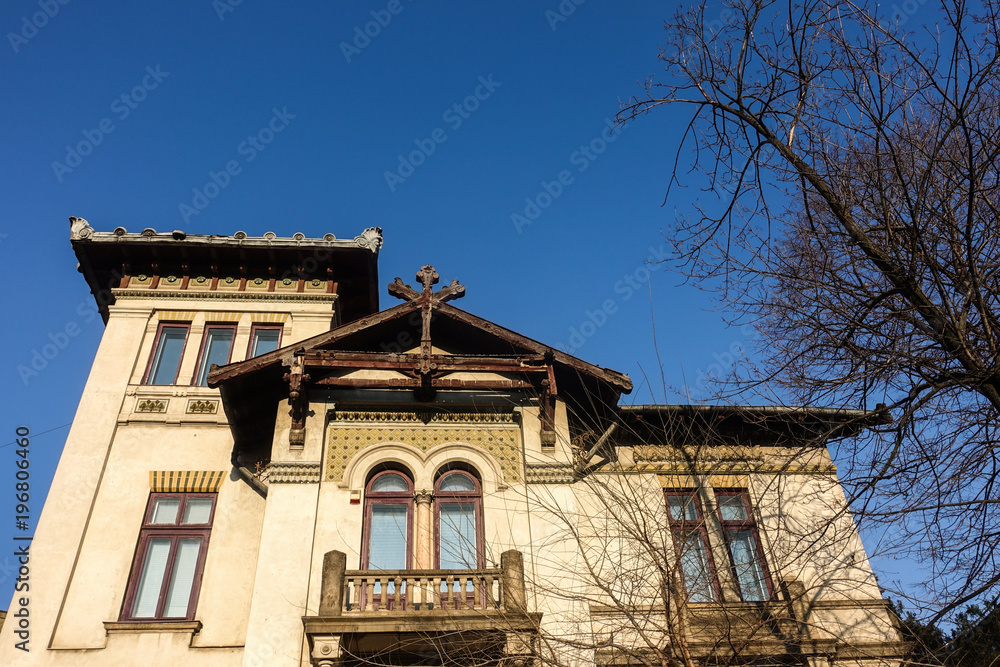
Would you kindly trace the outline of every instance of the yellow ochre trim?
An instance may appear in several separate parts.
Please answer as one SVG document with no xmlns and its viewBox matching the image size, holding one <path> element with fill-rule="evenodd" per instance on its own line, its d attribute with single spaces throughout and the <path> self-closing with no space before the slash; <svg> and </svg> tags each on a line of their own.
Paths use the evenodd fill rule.
<svg viewBox="0 0 1000 667">
<path fill-rule="evenodd" d="M 224 471 L 150 471 L 150 490 L 154 492 L 198 492 L 205 493 L 218 491 L 226 474 Z"/>
<path fill-rule="evenodd" d="M 252 322 L 255 324 L 284 323 L 288 320 L 289 315 L 286 313 L 272 313 L 262 314 L 254 313 L 252 316 Z"/>
<path fill-rule="evenodd" d="M 240 321 L 242 313 L 238 312 L 205 312 L 205 318 L 206 322 L 231 322 L 235 323 Z"/>
<path fill-rule="evenodd" d="M 160 321 L 169 321 L 190 322 L 195 318 L 196 312 L 194 311 L 159 311 L 156 318 Z"/>
</svg>

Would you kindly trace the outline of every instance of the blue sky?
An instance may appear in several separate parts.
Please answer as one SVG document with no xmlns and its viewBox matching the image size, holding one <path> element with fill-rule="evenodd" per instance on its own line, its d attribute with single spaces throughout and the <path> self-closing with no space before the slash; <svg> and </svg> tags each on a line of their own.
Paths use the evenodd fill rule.
<svg viewBox="0 0 1000 667">
<path fill-rule="evenodd" d="M 655 261 L 669 254 L 662 233 L 699 193 L 685 189 L 662 205 L 685 113 L 667 108 L 609 132 L 620 101 L 642 93 L 641 82 L 657 73 L 663 21 L 674 4 L 585 2 L 423 3 L 409 1 L 265 3 L 258 0 L 151 3 L 14 0 L 0 6 L 3 157 L 0 178 L 5 217 L 0 224 L 0 273 L 5 283 L 6 326 L 0 330 L 4 403 L 0 453 L 0 507 L 13 499 L 15 427 L 31 428 L 32 514 L 36 519 L 103 329 L 69 244 L 69 215 L 84 217 L 99 231 L 157 229 L 207 234 L 292 235 L 353 237 L 371 225 L 384 228 L 379 280 L 384 286 L 400 275 L 409 284 L 422 264 L 434 264 L 444 283 L 459 278 L 468 294 L 455 305 L 597 364 L 630 374 L 637 388 L 628 402 L 686 402 L 663 386 L 689 387 L 697 399 L 699 376 L 723 370 L 751 337 L 749 331 L 726 328 L 707 296 Z M 0 514 L 0 554 L 15 532 L 10 509 Z M 11 566 L 0 557 L 0 599 L 12 585 Z M 383 308 L 396 301 L 382 290 Z"/>
</svg>

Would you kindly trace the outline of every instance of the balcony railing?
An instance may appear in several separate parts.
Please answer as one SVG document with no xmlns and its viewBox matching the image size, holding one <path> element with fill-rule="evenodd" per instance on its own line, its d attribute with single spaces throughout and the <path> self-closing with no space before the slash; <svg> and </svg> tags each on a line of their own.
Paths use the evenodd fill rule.
<svg viewBox="0 0 1000 667">
<path fill-rule="evenodd" d="M 501 555 L 501 568 L 469 570 L 369 570 L 345 571 L 346 555 L 335 551 L 327 554 L 324 560 L 320 616 L 340 616 L 345 614 L 450 611 L 474 611 L 525 610 L 525 600 L 522 557 L 518 551 L 510 551 Z"/>
<path fill-rule="evenodd" d="M 501 593 L 501 568 L 476 570 L 381 570 L 345 571 L 344 576 L 343 612 L 389 611 L 412 611 L 442 609 L 454 610 L 467 609 L 496 609 L 500 607 Z"/>
<path fill-rule="evenodd" d="M 333 550 L 324 555 L 318 615 L 302 617 L 313 666 L 343 667 L 345 655 L 364 655 L 366 651 L 410 650 L 401 637 L 417 638 L 437 655 L 469 650 L 470 646 L 483 645 L 484 660 L 501 660 L 500 665 L 531 667 L 542 614 L 526 610 L 523 556 L 516 549 L 501 553 L 500 568 L 468 570 L 382 570 L 346 571 L 346 554 Z M 359 636 L 367 643 L 359 645 Z"/>
</svg>

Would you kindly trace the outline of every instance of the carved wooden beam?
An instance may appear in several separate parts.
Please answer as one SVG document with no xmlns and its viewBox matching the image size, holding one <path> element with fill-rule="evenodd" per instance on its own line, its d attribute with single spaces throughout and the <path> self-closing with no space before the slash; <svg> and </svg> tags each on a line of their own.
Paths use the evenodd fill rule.
<svg viewBox="0 0 1000 667">
<path fill-rule="evenodd" d="M 540 397 L 540 415 L 541 427 L 540 438 L 542 446 L 554 447 L 556 442 L 555 429 L 555 415 L 556 397 L 558 393 L 553 362 L 555 362 L 552 353 L 546 355 L 546 376 L 541 382 L 542 389 Z"/>
<path fill-rule="evenodd" d="M 291 408 L 291 428 L 289 434 L 289 445 L 293 447 L 304 447 L 305 431 L 305 419 L 308 412 L 308 394 L 304 387 L 312 378 L 305 372 L 303 360 L 305 352 L 302 348 L 294 352 L 292 365 L 290 371 L 284 374 L 283 379 L 289 383 L 289 401 Z"/>
</svg>

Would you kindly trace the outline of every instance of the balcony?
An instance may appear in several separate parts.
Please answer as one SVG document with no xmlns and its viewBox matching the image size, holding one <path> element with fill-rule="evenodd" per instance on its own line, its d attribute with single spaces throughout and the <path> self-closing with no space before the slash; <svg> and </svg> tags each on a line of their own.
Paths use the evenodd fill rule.
<svg viewBox="0 0 1000 667">
<path fill-rule="evenodd" d="M 335 667 L 366 662 L 369 656 L 397 654 L 400 661 L 420 660 L 425 664 L 427 657 L 462 654 L 494 655 L 498 664 L 527 667 L 532 659 L 541 614 L 527 612 L 522 553 L 512 550 L 502 554 L 500 568 L 469 570 L 380 570 L 346 571 L 346 554 L 336 551 L 328 552 L 324 559 L 319 615 L 302 617 L 313 662 L 317 667 Z"/>
</svg>

